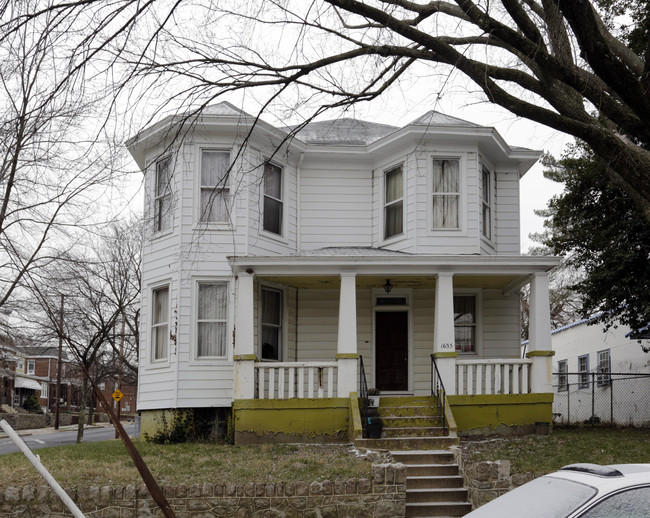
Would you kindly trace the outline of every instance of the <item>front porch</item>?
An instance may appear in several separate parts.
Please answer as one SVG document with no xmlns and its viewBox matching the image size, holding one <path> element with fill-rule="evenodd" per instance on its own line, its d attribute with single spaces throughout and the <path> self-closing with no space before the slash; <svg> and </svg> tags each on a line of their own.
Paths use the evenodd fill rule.
<svg viewBox="0 0 650 518">
<path fill-rule="evenodd" d="M 241 440 L 262 439 L 295 440 L 324 435 L 334 440 L 359 438 L 355 423 L 355 412 L 362 418 L 365 386 L 376 389 L 383 397 L 444 397 L 443 407 L 458 433 L 482 433 L 510 428 L 533 427 L 536 422 L 551 422 L 551 346 L 547 272 L 557 263 L 554 258 L 508 257 L 426 257 L 392 253 L 379 257 L 256 257 L 231 258 L 230 263 L 236 277 L 235 312 L 234 393 L 235 430 Z M 519 334 L 519 289 L 529 282 L 531 294 L 528 357 L 520 359 Z M 361 357 L 366 367 L 362 377 Z"/>
</svg>

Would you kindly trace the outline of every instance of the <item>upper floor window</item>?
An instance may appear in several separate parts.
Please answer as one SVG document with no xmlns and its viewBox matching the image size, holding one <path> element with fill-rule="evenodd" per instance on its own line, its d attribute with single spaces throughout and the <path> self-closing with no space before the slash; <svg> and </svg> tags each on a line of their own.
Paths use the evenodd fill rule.
<svg viewBox="0 0 650 518">
<path fill-rule="evenodd" d="M 230 153 L 222 151 L 202 150 L 201 155 L 200 204 L 200 210 L 199 221 L 202 223 L 221 223 L 228 222 L 229 217 L 228 212 L 229 193 L 228 182 L 228 178 L 230 163 Z"/>
<path fill-rule="evenodd" d="M 152 291 L 152 322 L 151 329 L 152 361 L 163 360 L 167 359 L 168 355 L 169 333 L 169 286 L 163 286 Z"/>
<path fill-rule="evenodd" d="M 398 166 L 386 172 L 385 177 L 385 192 L 384 215 L 385 225 L 384 238 L 386 239 L 403 233 L 403 177 L 402 166 Z"/>
<path fill-rule="evenodd" d="M 263 212 L 263 230 L 279 235 L 283 234 L 282 233 L 283 203 L 282 198 L 282 188 L 283 172 L 282 168 L 274 164 L 267 162 L 264 167 L 263 179 L 264 187 Z"/>
<path fill-rule="evenodd" d="M 599 386 L 606 385 L 610 385 L 610 351 L 608 350 L 598 351 L 598 366 L 597 383 Z"/>
<path fill-rule="evenodd" d="M 585 388 L 589 387 L 589 355 L 578 356 L 578 370 L 579 374 L 578 381 L 578 388 Z"/>
<path fill-rule="evenodd" d="M 568 364 L 567 360 L 562 360 L 558 362 L 558 391 L 564 391 L 568 390 Z"/>
<path fill-rule="evenodd" d="M 455 229 L 459 228 L 460 186 L 460 161 L 457 157 L 456 159 L 433 159 L 433 229 Z"/>
<path fill-rule="evenodd" d="M 198 287 L 198 302 L 196 327 L 197 331 L 197 357 L 226 357 L 227 314 L 228 306 L 228 297 L 227 282 L 199 282 Z"/>
<path fill-rule="evenodd" d="M 48 398 L 49 396 L 49 386 L 47 382 L 41 382 L 41 398 Z"/>
<path fill-rule="evenodd" d="M 35 360 L 28 360 L 27 363 L 27 374 L 34 374 L 35 372 Z"/>
<path fill-rule="evenodd" d="M 166 157 L 156 162 L 155 167 L 155 186 L 154 209 L 154 230 L 159 231 L 166 230 L 171 228 L 171 157 Z"/>
<path fill-rule="evenodd" d="M 282 291 L 275 289 L 263 287 L 261 291 L 261 325 L 262 347 L 261 355 L 263 360 L 281 360 L 282 320 Z"/>
<path fill-rule="evenodd" d="M 481 195 L 482 217 L 482 234 L 488 239 L 492 239 L 492 224 L 491 215 L 492 211 L 491 196 L 492 198 L 491 189 L 491 174 L 487 169 L 483 168 L 482 171 L 482 188 Z"/>
<path fill-rule="evenodd" d="M 25 363 L 23 359 L 19 359 L 17 362 L 16 367 L 16 371 L 19 372 L 24 373 L 25 371 Z"/>
<path fill-rule="evenodd" d="M 455 348 L 457 352 L 472 353 L 476 352 L 476 295 L 461 295 L 453 297 L 454 311 Z"/>
</svg>

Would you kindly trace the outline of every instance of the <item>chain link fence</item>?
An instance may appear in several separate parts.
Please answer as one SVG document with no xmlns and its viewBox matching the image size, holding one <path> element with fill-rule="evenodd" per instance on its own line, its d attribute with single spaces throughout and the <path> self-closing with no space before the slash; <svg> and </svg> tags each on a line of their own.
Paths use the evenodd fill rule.
<svg viewBox="0 0 650 518">
<path fill-rule="evenodd" d="M 585 423 L 590 424 L 605 423 L 617 425 L 628 425 L 642 427 L 650 426 L 650 374 L 594 372 L 583 372 L 579 373 L 553 373 L 554 392 L 553 415 L 555 424 L 567 425 Z"/>
</svg>

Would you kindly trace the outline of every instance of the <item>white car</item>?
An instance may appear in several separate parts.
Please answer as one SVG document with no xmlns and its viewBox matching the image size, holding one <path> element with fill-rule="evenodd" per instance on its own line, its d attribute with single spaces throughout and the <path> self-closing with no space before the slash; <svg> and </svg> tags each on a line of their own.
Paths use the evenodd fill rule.
<svg viewBox="0 0 650 518">
<path fill-rule="evenodd" d="M 573 464 L 562 468 L 557 472 L 540 477 L 509 492 L 468 514 L 466 518 L 644 518 L 650 517 L 650 464 L 630 464 L 603 466 L 592 464 Z"/>
</svg>

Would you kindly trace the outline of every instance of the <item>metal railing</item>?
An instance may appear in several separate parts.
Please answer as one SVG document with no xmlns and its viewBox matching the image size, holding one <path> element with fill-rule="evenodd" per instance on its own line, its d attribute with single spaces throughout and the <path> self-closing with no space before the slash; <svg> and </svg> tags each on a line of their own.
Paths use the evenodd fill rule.
<svg viewBox="0 0 650 518">
<path fill-rule="evenodd" d="M 527 394 L 531 392 L 530 377 L 530 371 L 533 361 L 529 359 L 499 359 L 497 360 L 456 360 L 456 394 L 461 395 L 508 394 Z"/>
<path fill-rule="evenodd" d="M 368 388 L 367 381 L 363 359 L 363 358 L 360 354 L 359 359 L 360 372 L 359 389 L 359 396 L 361 400 L 361 419 L 362 423 L 363 437 L 367 437 L 368 407 Z"/>
<path fill-rule="evenodd" d="M 255 370 L 257 385 L 257 399 L 276 399 L 337 397 L 336 388 L 337 362 L 261 362 L 255 364 Z"/>
<path fill-rule="evenodd" d="M 438 411 L 441 417 L 442 422 L 443 434 L 448 435 L 445 411 L 446 407 L 446 394 L 443 382 L 438 369 L 434 354 L 431 354 L 431 394 L 435 399 Z"/>
</svg>

